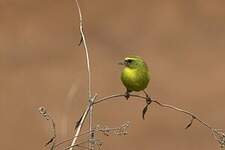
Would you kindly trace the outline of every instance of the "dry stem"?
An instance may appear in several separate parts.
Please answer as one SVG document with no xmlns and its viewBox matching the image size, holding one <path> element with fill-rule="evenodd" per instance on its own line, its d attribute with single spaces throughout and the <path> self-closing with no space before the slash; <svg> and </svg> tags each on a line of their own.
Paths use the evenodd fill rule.
<svg viewBox="0 0 225 150">
<path fill-rule="evenodd" d="M 93 106 L 91 101 L 92 97 L 91 86 L 91 77 L 90 62 L 88 49 L 85 36 L 83 28 L 83 19 L 80 7 L 78 1 L 79 0 L 75 0 L 77 7 L 79 15 L 80 20 L 80 24 L 79 26 L 80 30 L 81 38 L 79 45 L 82 43 L 83 43 L 85 51 L 86 57 L 87 66 L 88 76 L 88 97 L 89 103 L 90 108 L 88 109 L 89 113 L 89 131 L 92 131 L 93 114 Z M 94 133 L 90 133 L 90 138 L 94 138 Z M 91 143 L 89 145 L 90 149 L 93 149 L 93 147 Z M 72 147 L 69 149 L 71 150 L 74 148 Z"/>
</svg>

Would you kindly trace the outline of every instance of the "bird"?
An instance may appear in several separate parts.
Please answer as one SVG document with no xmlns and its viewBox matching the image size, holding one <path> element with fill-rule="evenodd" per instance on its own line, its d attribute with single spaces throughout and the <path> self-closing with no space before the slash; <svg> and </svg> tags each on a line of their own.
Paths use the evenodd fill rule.
<svg viewBox="0 0 225 150">
<path fill-rule="evenodd" d="M 124 67 L 121 73 L 121 80 L 126 89 L 125 97 L 128 99 L 130 95 L 129 94 L 134 91 L 138 92 L 139 91 L 143 91 L 145 94 L 147 98 L 149 96 L 145 90 L 147 87 L 149 83 L 150 79 L 150 72 L 148 67 L 144 60 L 141 57 L 137 56 L 129 56 L 124 59 L 123 62 L 118 63 L 124 66 Z"/>
</svg>

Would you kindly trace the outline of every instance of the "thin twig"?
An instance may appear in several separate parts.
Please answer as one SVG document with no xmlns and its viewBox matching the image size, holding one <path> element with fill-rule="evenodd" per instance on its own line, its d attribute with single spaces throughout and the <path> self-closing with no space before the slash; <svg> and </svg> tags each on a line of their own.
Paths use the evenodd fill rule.
<svg viewBox="0 0 225 150">
<path fill-rule="evenodd" d="M 55 146 L 56 132 L 56 126 L 54 121 L 50 114 L 47 112 L 46 108 L 42 106 L 43 107 L 39 107 L 39 111 L 40 113 L 46 120 L 50 121 L 51 126 L 53 134 L 49 141 L 44 145 L 47 146 L 50 144 L 52 144 L 51 147 L 54 148 Z"/>
<path fill-rule="evenodd" d="M 162 107 L 167 108 L 173 109 L 173 110 L 184 113 L 190 116 L 194 119 L 198 121 L 203 125 L 209 129 L 212 130 L 213 129 L 210 125 L 203 121 L 198 117 L 194 114 L 190 112 L 176 107 L 171 105 L 165 104 L 162 103 L 156 100 L 153 100 L 152 102 L 157 104 Z"/>
<path fill-rule="evenodd" d="M 113 95 L 104 97 L 98 100 L 97 100 L 93 103 L 94 105 L 100 103 L 104 101 L 113 99 L 114 98 L 123 97 L 126 95 L 124 94 L 115 94 Z"/>
<path fill-rule="evenodd" d="M 57 147 L 65 143 L 73 140 L 73 138 L 69 138 L 71 139 L 67 139 L 60 142 L 56 144 L 55 143 L 55 147 Z"/>
</svg>

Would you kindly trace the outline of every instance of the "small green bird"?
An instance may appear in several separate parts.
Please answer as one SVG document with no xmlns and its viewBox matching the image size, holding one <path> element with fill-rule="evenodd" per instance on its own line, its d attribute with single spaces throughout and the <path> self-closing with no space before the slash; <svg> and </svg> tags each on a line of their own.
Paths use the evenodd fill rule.
<svg viewBox="0 0 225 150">
<path fill-rule="evenodd" d="M 133 91 L 144 91 L 145 94 L 147 95 L 147 94 L 144 90 L 147 86 L 149 82 L 150 78 L 150 75 L 148 67 L 142 58 L 138 56 L 129 56 L 131 57 L 126 57 L 122 63 L 119 63 L 125 66 L 121 74 L 121 80 L 123 83 L 127 90 L 126 94 L 127 94 L 126 98 L 128 99 L 129 97 L 129 93 Z"/>
</svg>

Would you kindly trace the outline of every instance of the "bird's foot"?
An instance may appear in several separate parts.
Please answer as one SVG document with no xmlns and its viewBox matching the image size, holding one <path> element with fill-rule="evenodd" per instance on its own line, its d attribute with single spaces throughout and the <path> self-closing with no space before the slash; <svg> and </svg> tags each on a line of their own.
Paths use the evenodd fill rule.
<svg viewBox="0 0 225 150">
<path fill-rule="evenodd" d="M 124 97 L 128 100 L 130 96 L 130 92 L 126 91 L 124 95 Z"/>
</svg>

